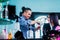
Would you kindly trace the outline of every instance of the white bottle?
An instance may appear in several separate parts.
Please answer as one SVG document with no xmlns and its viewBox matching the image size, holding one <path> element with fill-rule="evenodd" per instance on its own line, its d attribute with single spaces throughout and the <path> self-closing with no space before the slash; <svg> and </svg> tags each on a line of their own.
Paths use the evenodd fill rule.
<svg viewBox="0 0 60 40">
<path fill-rule="evenodd" d="M 5 17 L 7 20 L 8 16 L 8 6 L 6 6 L 5 11 Z"/>
<path fill-rule="evenodd" d="M 8 19 L 8 7 L 9 1 L 7 1 L 5 11 L 5 18 Z"/>
<path fill-rule="evenodd" d="M 3 12 L 2 7 L 2 3 L 0 3 L 0 18 L 2 18 L 2 10 Z"/>
<path fill-rule="evenodd" d="M 27 32 L 27 39 L 33 39 L 33 31 L 31 29 L 30 31 L 30 27 L 29 30 Z"/>
</svg>

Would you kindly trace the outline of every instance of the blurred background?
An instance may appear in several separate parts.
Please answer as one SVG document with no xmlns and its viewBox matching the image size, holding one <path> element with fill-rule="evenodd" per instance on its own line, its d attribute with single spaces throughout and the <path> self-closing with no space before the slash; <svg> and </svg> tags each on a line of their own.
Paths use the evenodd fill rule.
<svg viewBox="0 0 60 40">
<path fill-rule="evenodd" d="M 8 34 L 9 33 L 11 32 L 14 39 L 14 35 L 17 30 L 20 30 L 20 26 L 18 22 L 16 22 L 17 18 L 22 14 L 19 13 L 23 11 L 21 9 L 23 6 L 28 7 L 32 9 L 32 14 L 31 19 L 34 20 L 40 20 L 41 21 L 42 19 L 42 23 L 47 23 L 46 19 L 48 14 L 50 13 L 54 13 L 58 14 L 59 18 L 59 25 L 60 23 L 60 15 L 59 17 L 60 13 L 60 0 L 0 0 L 0 31 L 1 31 L 5 29 L 6 29 Z M 43 36 L 42 29 L 43 31 L 42 27 L 43 29 L 43 24 L 41 24 L 41 29 L 35 32 L 34 37 L 35 38 L 41 38 Z M 16 26 L 18 23 L 18 29 Z M 34 27 L 37 27 L 36 23 Z M 7 18 L 7 13 L 8 13 L 8 17 Z M 37 35 L 38 33 L 39 35 L 40 36 Z M 6 11 L 6 16 L 5 14 Z M 9 14 L 8 12 L 9 11 Z"/>
</svg>

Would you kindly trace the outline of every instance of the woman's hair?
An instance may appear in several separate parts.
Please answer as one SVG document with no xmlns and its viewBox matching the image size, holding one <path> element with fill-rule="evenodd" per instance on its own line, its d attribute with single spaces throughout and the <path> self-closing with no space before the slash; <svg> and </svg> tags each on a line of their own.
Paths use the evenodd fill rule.
<svg viewBox="0 0 60 40">
<path fill-rule="evenodd" d="M 54 26 L 55 26 L 59 25 L 58 20 L 58 15 L 54 13 L 51 13 L 49 14 L 50 18 L 50 22 L 51 24 L 53 20 Z"/>
<path fill-rule="evenodd" d="M 29 8 L 22 7 L 22 13 L 24 13 L 24 11 L 29 10 L 31 11 L 31 9 Z"/>
</svg>

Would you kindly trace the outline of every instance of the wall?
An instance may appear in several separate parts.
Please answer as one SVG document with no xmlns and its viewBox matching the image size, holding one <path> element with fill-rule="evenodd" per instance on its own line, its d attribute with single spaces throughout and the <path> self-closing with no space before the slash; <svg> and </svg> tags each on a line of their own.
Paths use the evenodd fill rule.
<svg viewBox="0 0 60 40">
<path fill-rule="evenodd" d="M 10 4 L 12 5 L 16 5 L 16 14 L 19 15 L 20 10 L 21 12 L 21 7 L 23 6 L 28 7 L 32 9 L 32 11 L 37 12 L 60 12 L 60 0 L 10 0 Z"/>
</svg>

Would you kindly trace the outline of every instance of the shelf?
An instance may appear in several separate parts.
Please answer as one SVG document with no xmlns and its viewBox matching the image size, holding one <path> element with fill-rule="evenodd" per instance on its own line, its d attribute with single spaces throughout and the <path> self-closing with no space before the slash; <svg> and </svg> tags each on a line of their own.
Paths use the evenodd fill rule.
<svg viewBox="0 0 60 40">
<path fill-rule="evenodd" d="M 12 20 L 0 18 L 0 25 L 9 25 L 13 23 L 13 21 Z"/>
<path fill-rule="evenodd" d="M 7 0 L 0 0 L 0 2 L 5 2 L 9 0 Z"/>
</svg>

